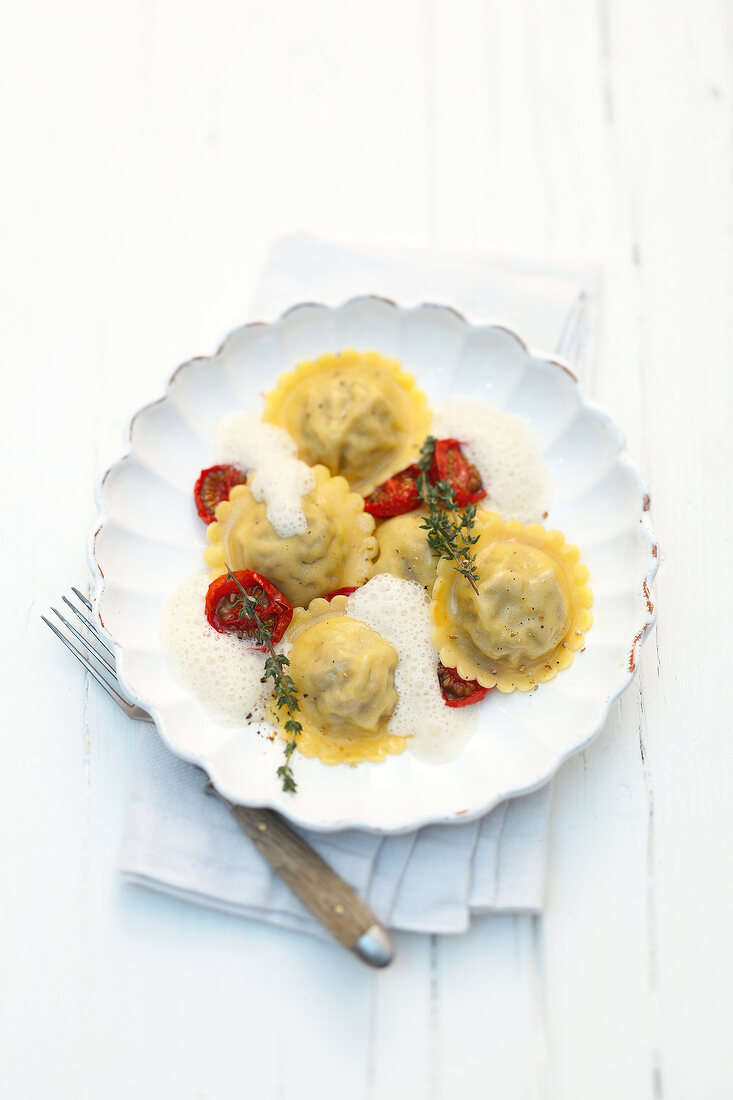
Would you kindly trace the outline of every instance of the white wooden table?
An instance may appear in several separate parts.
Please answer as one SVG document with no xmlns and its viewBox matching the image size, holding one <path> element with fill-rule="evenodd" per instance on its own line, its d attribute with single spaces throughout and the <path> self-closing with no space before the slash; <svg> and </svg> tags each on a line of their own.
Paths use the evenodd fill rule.
<svg viewBox="0 0 733 1100">
<path fill-rule="evenodd" d="M 6 1100 L 142 1100 L 492 1098 L 722 1099 L 732 1096 L 733 756 L 726 690 L 730 679 L 733 239 L 732 9 L 724 0 L 377 0 L 368 5 L 270 0 L 4 2 L 0 17 L 0 124 L 5 165 L 0 176 L 0 306 L 4 464 L 4 748 L 0 773 L 0 1095 Z M 337 948 L 121 885 L 115 867 L 128 793 L 136 732 L 53 641 L 38 615 L 85 574 L 84 544 L 94 517 L 92 486 L 100 471 L 122 451 L 127 415 L 157 394 L 173 368 L 241 323 L 267 247 L 277 234 L 295 226 L 356 243 L 402 244 L 598 262 L 604 278 L 600 365 L 588 388 L 621 424 L 650 484 L 663 561 L 657 583 L 660 625 L 642 652 L 638 677 L 591 748 L 565 765 L 557 781 L 546 914 L 482 919 L 462 938 L 398 937 L 399 958 L 389 971 L 374 974 Z"/>
</svg>

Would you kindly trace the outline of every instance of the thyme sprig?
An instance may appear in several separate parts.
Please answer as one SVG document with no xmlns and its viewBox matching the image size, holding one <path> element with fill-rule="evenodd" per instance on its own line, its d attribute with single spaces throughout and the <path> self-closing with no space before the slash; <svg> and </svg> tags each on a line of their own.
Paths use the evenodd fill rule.
<svg viewBox="0 0 733 1100">
<path fill-rule="evenodd" d="M 285 655 L 276 653 L 273 642 L 273 628 L 263 622 L 258 613 L 258 601 L 246 591 L 227 565 L 227 578 L 235 583 L 241 595 L 232 601 L 232 610 L 238 609 L 238 619 L 254 620 L 256 627 L 253 638 L 268 652 L 265 662 L 265 680 L 269 679 L 273 681 L 273 695 L 279 709 L 284 707 L 289 715 L 283 726 L 289 737 L 284 749 L 285 762 L 277 768 L 277 775 L 282 781 L 282 791 L 296 793 L 297 787 L 290 761 L 292 754 L 297 746 L 297 737 L 302 731 L 302 726 L 295 716 L 299 710 L 298 690 L 286 669 L 289 665 L 289 660 Z"/>
<path fill-rule="evenodd" d="M 428 436 L 422 446 L 417 464 L 421 470 L 416 482 L 417 492 L 430 511 L 420 527 L 427 531 L 427 542 L 435 556 L 452 561 L 457 572 L 464 576 L 478 595 L 478 574 L 475 563 L 476 557 L 472 549 L 480 536 L 472 534 L 476 511 L 476 504 L 469 504 L 460 511 L 456 502 L 455 491 L 449 481 L 445 479 L 432 483 L 428 477 L 436 442 L 434 437 Z"/>
</svg>

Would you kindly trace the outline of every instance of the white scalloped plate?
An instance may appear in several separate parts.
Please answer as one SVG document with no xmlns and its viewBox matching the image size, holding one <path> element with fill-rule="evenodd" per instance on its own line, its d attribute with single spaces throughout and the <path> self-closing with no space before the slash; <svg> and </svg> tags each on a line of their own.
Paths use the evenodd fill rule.
<svg viewBox="0 0 733 1100">
<path fill-rule="evenodd" d="M 482 814 L 502 800 L 543 785 L 570 754 L 584 747 L 601 728 L 611 703 L 633 678 L 636 648 L 655 618 L 650 591 L 658 556 L 647 514 L 649 496 L 636 469 L 627 459 L 619 431 L 604 413 L 585 399 L 572 373 L 556 360 L 532 355 L 518 337 L 500 326 L 471 326 L 451 308 L 429 305 L 407 310 L 380 298 L 358 298 L 335 309 L 309 304 L 294 307 L 273 324 L 248 325 L 235 331 L 212 358 L 193 360 L 175 371 L 164 398 L 142 409 L 131 422 L 129 453 L 107 472 L 97 492 L 101 521 L 90 545 L 90 562 L 97 586 L 95 608 L 116 649 L 119 675 L 129 692 L 152 713 L 162 737 L 175 753 L 204 767 L 219 790 L 236 802 L 274 807 L 298 824 L 324 830 L 355 827 L 396 833 L 434 822 L 464 821 Z M 157 618 L 167 594 L 182 575 L 200 566 L 206 533 L 193 507 L 192 486 L 201 469 L 212 464 L 212 430 L 222 414 L 235 409 L 260 410 L 262 392 L 297 361 L 346 347 L 369 348 L 399 359 L 435 402 L 452 393 L 475 395 L 526 419 L 534 429 L 554 479 L 555 497 L 546 526 L 560 528 L 569 542 L 577 544 L 592 576 L 594 625 L 570 669 L 532 693 L 491 694 L 483 704 L 476 732 L 456 761 L 439 765 L 424 763 L 407 751 L 380 764 L 328 767 L 316 760 L 297 757 L 298 794 L 283 794 L 275 774 L 283 748 L 243 730 L 216 725 L 195 698 L 170 678 L 158 638 Z"/>
</svg>

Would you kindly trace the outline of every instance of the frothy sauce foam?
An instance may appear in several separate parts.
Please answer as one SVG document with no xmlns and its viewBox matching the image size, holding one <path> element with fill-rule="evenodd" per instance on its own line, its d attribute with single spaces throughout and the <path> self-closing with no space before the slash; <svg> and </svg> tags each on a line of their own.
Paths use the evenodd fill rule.
<svg viewBox="0 0 733 1100">
<path fill-rule="evenodd" d="M 312 469 L 297 458 L 297 445 L 289 433 L 280 427 L 262 422 L 257 414 L 236 412 L 224 416 L 218 423 L 214 435 L 214 451 L 216 464 L 228 463 L 255 472 L 249 483 L 254 500 L 265 503 L 267 518 L 277 534 L 284 538 L 306 533 L 307 523 L 301 503 L 303 497 L 315 487 L 315 477 Z"/>
<path fill-rule="evenodd" d="M 447 708 L 441 692 L 437 676 L 438 654 L 432 642 L 428 597 L 419 584 L 387 574 L 379 574 L 348 598 L 347 615 L 365 623 L 388 641 L 399 655 L 394 684 L 398 694 L 398 703 L 388 725 L 390 732 L 409 739 L 408 749 L 423 760 L 437 763 L 452 760 L 458 755 L 476 726 L 477 716 L 475 707 Z"/>
<path fill-rule="evenodd" d="M 161 611 L 159 619 L 159 634 L 171 673 L 177 681 L 188 688 L 202 703 L 216 721 L 224 725 L 243 725 L 249 720 L 261 724 L 264 732 L 271 732 L 272 727 L 264 723 L 265 713 L 264 706 L 268 696 L 268 687 L 260 682 L 264 674 L 264 654 L 249 649 L 234 635 L 220 634 L 208 624 L 204 608 L 209 581 L 207 573 L 196 572 L 186 576 L 176 585 Z"/>
<path fill-rule="evenodd" d="M 541 522 L 549 510 L 553 493 L 551 474 L 542 457 L 538 441 L 533 429 L 521 418 L 498 409 L 486 401 L 456 395 L 442 402 L 435 414 L 431 430 L 436 438 L 455 438 L 462 442 L 465 456 L 479 471 L 488 494 L 480 504 L 484 507 L 498 512 L 506 519 L 517 519 L 524 523 Z"/>
</svg>

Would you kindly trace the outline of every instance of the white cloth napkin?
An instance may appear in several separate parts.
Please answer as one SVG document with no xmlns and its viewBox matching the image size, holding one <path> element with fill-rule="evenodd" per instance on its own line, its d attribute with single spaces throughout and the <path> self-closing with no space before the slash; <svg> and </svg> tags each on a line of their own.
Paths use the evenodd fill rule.
<svg viewBox="0 0 733 1100">
<path fill-rule="evenodd" d="M 305 300 L 336 304 L 361 293 L 377 293 L 407 305 L 427 301 L 451 303 L 473 321 L 499 321 L 515 329 L 535 351 L 556 351 L 571 362 L 576 373 L 586 374 L 594 356 L 597 296 L 594 272 L 585 268 L 554 265 L 526 265 L 447 255 L 349 249 L 300 234 L 280 240 L 271 251 L 251 313 L 269 320 L 293 303 Z M 419 932 L 454 933 L 466 930 L 472 914 L 492 912 L 536 912 L 542 909 L 551 794 L 550 786 L 504 803 L 478 822 L 428 827 L 407 835 L 386 838 L 356 831 L 303 834 L 324 859 L 365 898 L 379 919 L 389 927 Z M 318 935 L 326 934 L 245 839 L 229 812 L 216 800 L 203 794 L 203 772 L 168 753 L 153 729 L 141 734 L 130 806 L 120 857 L 120 869 L 125 879 L 202 904 Z"/>
</svg>

